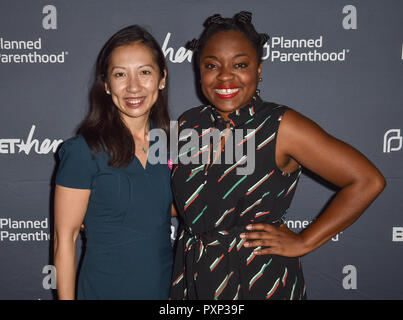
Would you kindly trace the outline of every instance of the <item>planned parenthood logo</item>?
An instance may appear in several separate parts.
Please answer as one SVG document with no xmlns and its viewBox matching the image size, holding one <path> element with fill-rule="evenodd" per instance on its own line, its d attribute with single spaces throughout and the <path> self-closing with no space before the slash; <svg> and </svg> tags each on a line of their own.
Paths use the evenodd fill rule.
<svg viewBox="0 0 403 320">
<path fill-rule="evenodd" d="M 0 34 L 0 64 L 63 64 L 66 60 L 67 57 L 69 52 L 60 50 L 49 52 L 43 48 L 45 47 L 42 37 L 35 37 L 28 40 L 24 39 L 16 39 L 14 36 L 10 37 L 7 35 Z M 57 30 L 57 8 L 53 5 L 45 5 L 42 9 L 42 15 L 38 14 L 36 16 L 42 20 L 42 26 L 44 30 Z"/>
<path fill-rule="evenodd" d="M 41 37 L 35 39 L 29 40 L 17 40 L 0 37 L 0 63 L 5 64 L 62 64 L 65 62 L 68 52 L 64 51 L 56 52 L 48 53 L 50 52 L 43 52 L 43 45 Z"/>
<path fill-rule="evenodd" d="M 337 51 L 327 51 L 324 46 L 325 43 L 323 34 L 317 38 L 308 38 L 292 39 L 282 36 L 273 36 L 264 46 L 265 51 L 262 59 L 272 62 L 295 62 L 293 63 L 302 62 L 341 62 L 346 60 L 346 57 L 350 50 L 345 48 Z"/>
<path fill-rule="evenodd" d="M 403 139 L 401 135 L 401 130 L 399 129 L 390 129 L 384 134 L 383 149 L 383 153 L 388 153 L 401 150 L 402 148 L 402 141 Z"/>
<path fill-rule="evenodd" d="M 48 241 L 52 238 L 49 233 L 49 225 L 48 218 L 41 220 L 15 220 L 11 218 L 1 217 L 0 220 L 0 242 L 41 242 Z"/>
</svg>

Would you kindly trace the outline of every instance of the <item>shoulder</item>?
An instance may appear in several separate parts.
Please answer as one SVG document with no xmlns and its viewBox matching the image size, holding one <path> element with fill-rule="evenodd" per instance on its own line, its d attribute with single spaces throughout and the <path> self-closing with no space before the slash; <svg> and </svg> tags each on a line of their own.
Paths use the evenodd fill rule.
<svg viewBox="0 0 403 320">
<path fill-rule="evenodd" d="M 78 136 L 69 139 L 64 142 L 58 153 L 59 159 L 58 168 L 55 182 L 59 185 L 66 187 L 83 189 L 87 189 L 91 188 L 92 180 L 94 176 L 98 171 L 98 167 L 86 142 L 82 136 Z"/>
<path fill-rule="evenodd" d="M 277 103 L 275 102 L 263 101 L 263 106 L 262 110 L 264 110 L 264 113 L 270 114 L 281 117 L 285 112 L 289 110 L 293 110 L 292 108 L 286 105 Z"/>
<path fill-rule="evenodd" d="M 283 113 L 281 119 L 281 127 L 283 131 L 287 130 L 288 131 L 290 130 L 294 132 L 298 132 L 303 133 L 300 131 L 309 130 L 317 130 L 322 131 L 318 124 L 317 124 L 312 120 L 295 110 L 288 107 Z"/>
<path fill-rule="evenodd" d="M 328 137 L 329 135 L 316 123 L 293 108 L 286 105 L 272 102 L 264 102 L 263 114 L 271 116 L 271 122 L 275 121 L 275 126 L 278 130 L 278 142 L 285 141 L 287 146 L 294 146 L 296 142 L 300 143 L 303 141 L 308 142 L 319 137 Z"/>
<path fill-rule="evenodd" d="M 84 137 L 80 135 L 73 137 L 66 140 L 62 143 L 61 147 L 58 152 L 59 157 L 61 158 L 66 155 L 71 153 L 80 154 L 85 157 L 91 156 L 91 151 Z"/>
<path fill-rule="evenodd" d="M 290 109 L 292 109 L 291 108 L 285 105 L 270 101 L 264 100 L 260 97 L 258 97 L 255 101 L 255 102 L 252 101 L 250 110 L 251 108 L 252 110 L 248 112 L 256 113 L 260 117 L 264 116 L 262 117 L 266 118 L 268 117 L 272 119 L 272 120 L 279 116 L 281 116 L 286 111 Z"/>
<path fill-rule="evenodd" d="M 283 114 L 278 131 L 278 137 L 279 145 L 283 147 L 281 149 L 286 150 L 286 154 L 294 155 L 299 154 L 299 159 L 302 158 L 301 154 L 313 153 L 312 149 L 315 148 L 322 150 L 322 152 L 334 145 L 338 144 L 337 139 L 328 133 L 312 120 L 298 112 L 294 110 L 290 109 Z"/>
<path fill-rule="evenodd" d="M 207 106 L 208 105 L 201 105 L 199 106 L 193 107 L 187 110 L 181 114 L 178 118 L 178 120 L 179 122 L 184 120 L 189 121 L 193 121 L 199 119 L 201 115 L 202 114 L 211 107 Z"/>
</svg>

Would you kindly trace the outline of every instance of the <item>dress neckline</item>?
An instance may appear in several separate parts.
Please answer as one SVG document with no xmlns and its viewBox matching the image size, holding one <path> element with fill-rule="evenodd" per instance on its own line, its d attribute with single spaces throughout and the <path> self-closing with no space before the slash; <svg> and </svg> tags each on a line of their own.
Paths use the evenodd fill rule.
<svg viewBox="0 0 403 320">
<path fill-rule="evenodd" d="M 242 107 L 229 114 L 229 121 L 224 120 L 221 115 L 217 110 L 215 106 L 210 105 L 206 106 L 211 110 L 212 117 L 212 121 L 215 127 L 221 130 L 226 128 L 227 123 L 229 123 L 230 127 L 233 128 L 239 127 L 254 118 L 255 114 L 256 114 L 263 108 L 264 104 L 262 100 L 258 95 L 254 95 L 249 103 Z"/>
</svg>

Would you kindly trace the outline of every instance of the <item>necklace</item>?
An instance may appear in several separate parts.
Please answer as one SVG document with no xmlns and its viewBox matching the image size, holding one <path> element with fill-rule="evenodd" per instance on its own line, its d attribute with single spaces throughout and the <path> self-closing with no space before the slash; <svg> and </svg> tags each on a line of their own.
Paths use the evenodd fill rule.
<svg viewBox="0 0 403 320">
<path fill-rule="evenodd" d="M 133 135 L 134 140 L 136 145 L 140 145 L 140 142 L 142 142 L 141 145 L 142 145 L 141 149 L 144 154 L 148 153 L 147 152 L 147 145 L 144 146 L 144 144 L 147 144 L 148 140 L 148 132 L 146 132 L 144 138 L 144 140 L 135 135 Z M 138 137 L 137 139 L 135 138 Z"/>
</svg>

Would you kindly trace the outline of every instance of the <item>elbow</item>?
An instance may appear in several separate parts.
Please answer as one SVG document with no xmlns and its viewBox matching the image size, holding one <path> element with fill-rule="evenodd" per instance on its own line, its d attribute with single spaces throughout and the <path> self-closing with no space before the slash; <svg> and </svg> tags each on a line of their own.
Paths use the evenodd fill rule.
<svg viewBox="0 0 403 320">
<path fill-rule="evenodd" d="M 58 255 L 62 250 L 62 252 L 67 249 L 67 250 L 71 250 L 71 248 L 75 248 L 80 231 L 80 229 L 76 230 L 72 230 L 69 232 L 61 232 L 57 230 L 54 233 L 53 246 L 54 244 L 54 256 Z"/>
<path fill-rule="evenodd" d="M 382 174 L 378 180 L 377 179 L 378 194 L 379 194 L 385 189 L 386 185 L 386 180 Z"/>
<path fill-rule="evenodd" d="M 378 171 L 377 170 L 377 174 L 374 176 L 373 181 L 374 186 L 378 191 L 378 193 L 380 193 L 385 189 L 386 185 L 386 180 L 382 174 Z"/>
<path fill-rule="evenodd" d="M 371 191 L 375 198 L 376 197 L 385 189 L 386 185 L 386 181 L 383 175 L 377 170 L 377 171 L 367 177 L 365 184 L 366 188 Z"/>
<path fill-rule="evenodd" d="M 386 187 L 386 181 L 383 175 L 376 169 L 369 172 L 363 173 L 358 176 L 354 179 L 352 183 L 345 186 L 350 187 L 354 189 L 358 197 L 365 199 L 370 203 L 376 199 L 379 195 Z"/>
</svg>

